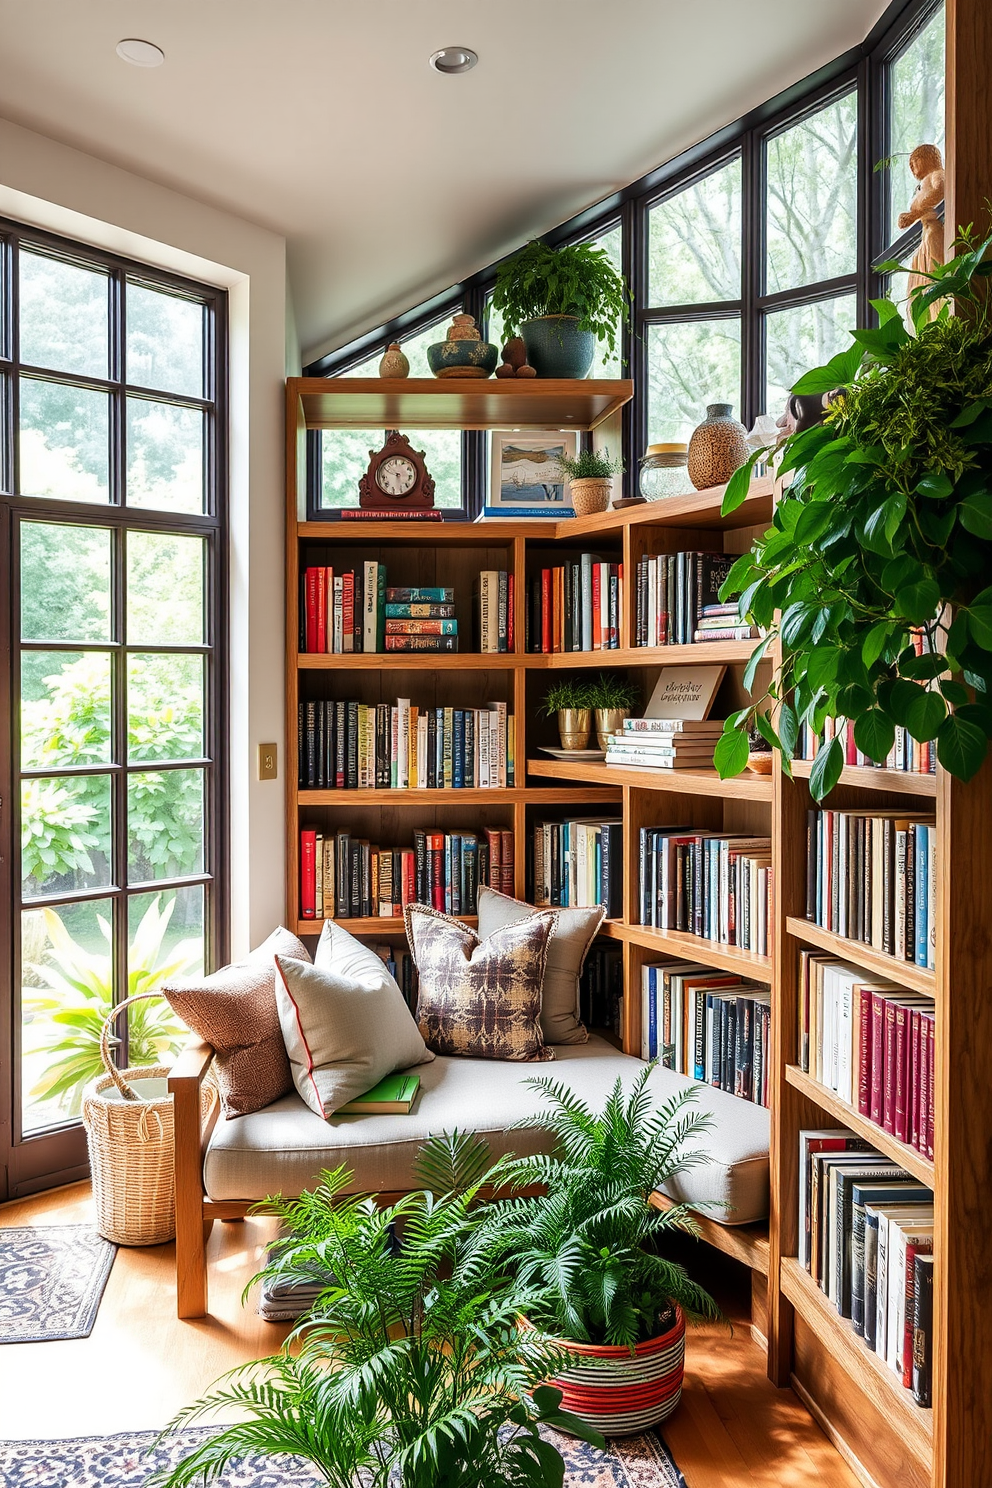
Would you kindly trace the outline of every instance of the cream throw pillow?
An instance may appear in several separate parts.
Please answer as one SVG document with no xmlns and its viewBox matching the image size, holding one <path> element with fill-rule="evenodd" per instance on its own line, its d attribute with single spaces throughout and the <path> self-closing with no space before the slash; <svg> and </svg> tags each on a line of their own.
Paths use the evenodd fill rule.
<svg viewBox="0 0 992 1488">
<path fill-rule="evenodd" d="M 574 1044 L 587 1042 L 589 1035 L 579 1016 L 579 980 L 587 953 L 607 914 L 601 905 L 587 908 L 562 908 L 557 910 L 557 923 L 548 945 L 543 984 L 540 1020 L 544 1039 L 547 1044 Z M 478 900 L 478 934 L 483 941 L 498 930 L 541 912 L 528 904 L 481 885 Z"/>
<path fill-rule="evenodd" d="M 332 922 L 326 922 L 314 965 L 284 956 L 276 956 L 276 1002 L 294 1084 L 301 1097 L 316 1114 L 329 1118 L 341 1105 L 365 1093 L 387 1075 L 432 1058 L 397 985 L 378 956 Z"/>
</svg>

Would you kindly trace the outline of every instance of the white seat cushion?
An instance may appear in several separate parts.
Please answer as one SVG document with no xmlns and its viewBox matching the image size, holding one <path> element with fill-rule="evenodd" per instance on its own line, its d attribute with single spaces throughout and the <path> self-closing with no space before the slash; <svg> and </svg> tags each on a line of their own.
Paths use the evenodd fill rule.
<svg viewBox="0 0 992 1488">
<path fill-rule="evenodd" d="M 620 1053 L 604 1040 L 593 1036 L 586 1044 L 555 1046 L 556 1062 L 543 1068 L 516 1063 L 439 1056 L 432 1064 L 417 1067 L 422 1092 L 409 1115 L 316 1116 L 296 1093 L 284 1096 L 265 1109 L 215 1126 L 204 1161 L 205 1192 L 214 1200 L 257 1200 L 278 1192 L 291 1197 L 314 1185 L 321 1170 L 345 1165 L 355 1173 L 350 1192 L 399 1192 L 415 1187 L 412 1166 L 423 1140 L 432 1133 L 473 1130 L 485 1136 L 494 1153 L 531 1153 L 549 1147 L 548 1135 L 537 1129 L 507 1129 L 548 1106 L 527 1081 L 539 1075 L 567 1084 L 596 1110 L 601 1108 L 618 1075 L 628 1086 L 643 1067 L 642 1060 Z M 671 1195 L 702 1207 L 707 1216 L 726 1224 L 745 1224 L 767 1217 L 769 1202 L 769 1115 L 765 1109 L 660 1068 L 651 1077 L 659 1102 L 687 1086 L 697 1090 L 697 1108 L 711 1116 L 714 1125 L 691 1145 L 705 1148 L 714 1160 L 684 1174 Z"/>
</svg>

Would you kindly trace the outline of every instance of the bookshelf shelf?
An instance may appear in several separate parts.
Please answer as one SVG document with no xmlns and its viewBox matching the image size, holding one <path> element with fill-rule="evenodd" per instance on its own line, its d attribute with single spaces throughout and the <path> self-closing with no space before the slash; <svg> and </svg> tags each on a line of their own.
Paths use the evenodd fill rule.
<svg viewBox="0 0 992 1488">
<path fill-rule="evenodd" d="M 711 941 L 685 932 L 671 930 L 663 931 L 640 925 L 613 920 L 604 922 L 601 933 L 660 954 L 703 963 L 721 970 L 736 972 L 755 980 L 768 982 L 771 974 L 771 960 L 768 956 Z"/>
<path fill-rule="evenodd" d="M 612 765 L 596 761 L 574 762 L 532 759 L 527 761 L 527 773 L 532 775 L 587 782 L 615 782 L 617 786 L 626 786 L 758 802 L 770 802 L 772 798 L 772 783 L 769 777 L 746 775 L 722 781 L 714 770 L 660 770 Z"/>
<path fill-rule="evenodd" d="M 834 954 L 840 959 L 851 961 L 866 970 L 882 976 L 903 987 L 935 997 L 937 988 L 935 972 L 877 951 L 862 942 L 842 937 L 798 916 L 790 916 L 786 923 L 787 932 L 797 940 Z"/>
<path fill-rule="evenodd" d="M 436 429 L 545 429 L 559 427 L 590 431 L 614 417 L 633 396 L 633 383 L 628 380 L 526 380 L 409 378 L 403 379 L 341 378 L 290 378 L 287 387 L 291 427 L 302 421 L 310 429 L 385 428 Z"/>
<path fill-rule="evenodd" d="M 839 785 L 890 793 L 901 793 L 935 799 L 937 794 L 937 777 L 934 775 L 872 767 L 846 766 L 841 773 Z M 791 766 L 794 775 L 798 778 L 809 780 L 813 761 L 794 760 Z"/>
<path fill-rule="evenodd" d="M 917 1179 L 932 1188 L 935 1181 L 934 1163 L 914 1148 L 904 1143 L 860 1114 L 856 1109 L 828 1088 L 793 1064 L 785 1068 L 785 1078 L 791 1086 L 880 1151 L 902 1165 Z"/>
<path fill-rule="evenodd" d="M 563 652 L 546 654 L 526 653 L 526 661 L 552 669 L 565 669 L 589 666 L 605 667 L 626 666 L 656 667 L 672 665 L 729 664 L 742 664 L 747 662 L 757 641 L 744 641 L 702 642 L 689 645 L 676 645 L 656 647 L 637 647 L 587 652 Z"/>
<path fill-rule="evenodd" d="M 746 1265 L 766 1278 L 769 1270 L 769 1233 L 767 1225 L 753 1224 L 738 1226 L 722 1226 L 699 1212 L 692 1215 L 699 1228 L 700 1239 Z M 666 1194 L 655 1192 L 649 1196 L 649 1203 L 655 1208 L 665 1212 L 677 1206 Z"/>
<path fill-rule="evenodd" d="M 800 1317 L 876 1409 L 893 1424 L 918 1462 L 929 1473 L 933 1442 L 933 1411 L 919 1408 L 895 1374 L 875 1353 L 868 1350 L 848 1320 L 841 1318 L 834 1307 L 794 1256 L 781 1259 L 781 1285 L 784 1293 Z"/>
<path fill-rule="evenodd" d="M 373 937 L 386 934 L 405 934 L 404 917 L 363 917 L 361 918 L 342 918 L 337 922 L 351 934 L 357 937 Z M 315 936 L 321 933 L 322 919 L 297 919 L 295 933 L 299 936 Z M 457 918 L 470 927 L 478 926 L 477 916 L 461 915 Z"/>
<path fill-rule="evenodd" d="M 343 807 L 366 805 L 413 808 L 468 805 L 535 804 L 540 805 L 569 804 L 573 802 L 619 804 L 623 798 L 620 789 L 598 788 L 577 792 L 573 790 L 535 787 L 511 787 L 498 789 L 435 788 L 413 789 L 337 789 L 325 790 L 303 789 L 296 792 L 299 805 Z"/>
<path fill-rule="evenodd" d="M 435 652 L 403 653 L 390 652 L 330 654 L 331 653 L 296 653 L 296 665 L 300 671 L 360 671 L 409 670 L 421 672 L 438 670 L 451 671 L 475 670 L 484 671 L 511 671 L 519 667 L 522 658 L 511 653 L 439 653 Z"/>
</svg>

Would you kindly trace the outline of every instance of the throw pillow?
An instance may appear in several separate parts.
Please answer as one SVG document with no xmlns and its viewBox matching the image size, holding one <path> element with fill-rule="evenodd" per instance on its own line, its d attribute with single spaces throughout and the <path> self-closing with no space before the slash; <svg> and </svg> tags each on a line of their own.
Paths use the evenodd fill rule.
<svg viewBox="0 0 992 1488">
<path fill-rule="evenodd" d="M 274 955 L 278 953 L 309 961 L 309 955 L 299 938 L 281 926 L 242 962 L 233 963 L 206 977 L 165 982 L 161 990 L 175 1012 L 192 1031 L 213 1047 L 222 1111 L 228 1119 L 264 1108 L 294 1087 L 276 1006 Z"/>
<path fill-rule="evenodd" d="M 603 906 L 559 909 L 557 924 L 549 942 L 542 996 L 541 1023 L 544 1040 L 550 1044 L 574 1044 L 588 1041 L 589 1034 L 580 1020 L 579 979 L 588 951 L 606 916 Z M 481 885 L 478 900 L 478 934 L 484 940 L 504 926 L 518 923 L 525 918 L 540 912 L 530 905 Z"/>
<path fill-rule="evenodd" d="M 284 1041 L 297 1091 L 315 1113 L 327 1118 L 343 1104 L 368 1091 L 388 1074 L 432 1059 L 398 986 L 377 954 L 331 921 L 327 921 L 314 965 L 290 957 L 276 956 L 276 997 Z"/>
<path fill-rule="evenodd" d="M 419 977 L 418 1022 L 427 1046 L 438 1054 L 516 1061 L 552 1060 L 555 1054 L 543 1041 L 540 1017 L 548 945 L 558 919 L 558 911 L 543 911 L 498 930 L 484 940 L 461 922 L 423 905 L 408 905 L 405 910 L 406 932 Z"/>
</svg>

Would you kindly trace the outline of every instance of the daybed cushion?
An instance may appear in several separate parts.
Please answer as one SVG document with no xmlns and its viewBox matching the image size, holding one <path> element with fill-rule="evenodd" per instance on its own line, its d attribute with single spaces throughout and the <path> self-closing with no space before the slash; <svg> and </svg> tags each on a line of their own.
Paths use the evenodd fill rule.
<svg viewBox="0 0 992 1488">
<path fill-rule="evenodd" d="M 415 1187 L 411 1166 L 426 1136 L 445 1130 L 474 1130 L 486 1136 L 494 1153 L 531 1153 L 549 1145 L 545 1132 L 507 1129 L 520 1120 L 548 1106 L 527 1081 L 545 1074 L 572 1087 L 585 1100 L 600 1108 L 619 1074 L 628 1085 L 643 1067 L 643 1061 L 621 1053 L 594 1035 L 586 1044 L 557 1046 L 555 1063 L 546 1067 L 442 1056 L 417 1069 L 423 1088 L 410 1115 L 339 1116 L 325 1120 L 310 1110 L 296 1093 L 281 1097 L 267 1109 L 215 1127 L 205 1159 L 205 1188 L 213 1200 L 256 1200 L 280 1192 L 291 1197 L 314 1185 L 321 1170 L 346 1165 L 356 1174 L 350 1189 L 357 1192 L 396 1192 Z M 690 1085 L 697 1091 L 697 1108 L 713 1116 L 713 1128 L 695 1140 L 713 1154 L 713 1162 L 688 1171 L 672 1189 L 672 1196 L 705 1208 L 706 1215 L 725 1224 L 745 1224 L 767 1217 L 769 1205 L 768 1113 L 765 1109 L 659 1068 L 651 1077 L 659 1102 Z"/>
</svg>

